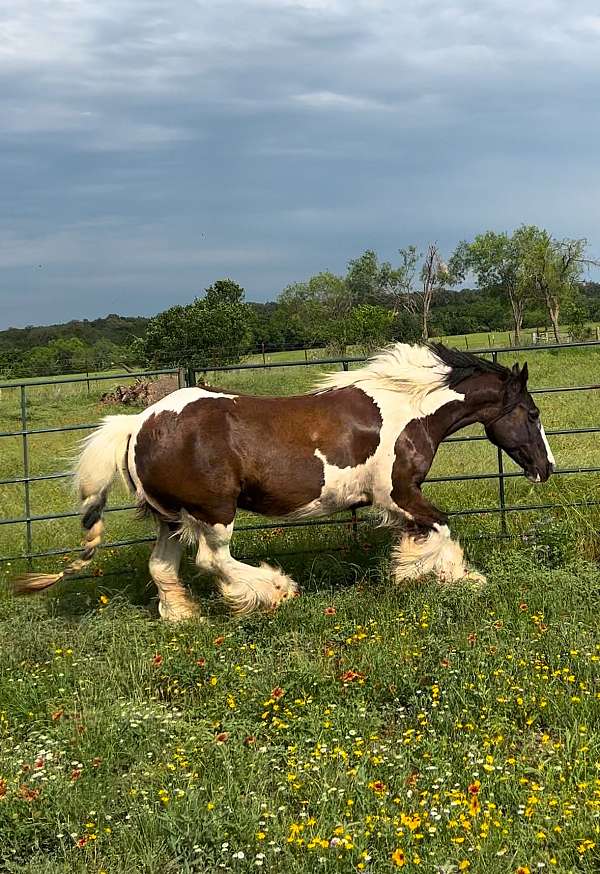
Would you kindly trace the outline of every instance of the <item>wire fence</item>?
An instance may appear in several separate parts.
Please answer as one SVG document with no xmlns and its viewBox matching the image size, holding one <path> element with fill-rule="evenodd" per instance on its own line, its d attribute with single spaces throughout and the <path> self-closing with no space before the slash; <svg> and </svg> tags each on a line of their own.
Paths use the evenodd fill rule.
<svg viewBox="0 0 600 874">
<path fill-rule="evenodd" d="M 37 558 L 63 555 L 76 550 L 77 546 L 57 545 L 49 549 L 35 549 L 34 528 L 39 523 L 76 517 L 79 511 L 32 514 L 31 487 L 33 483 L 51 480 L 67 479 L 73 475 L 71 471 L 58 471 L 42 474 L 31 474 L 32 449 L 30 439 L 34 435 L 86 431 L 97 428 L 98 422 L 81 423 L 46 427 L 30 427 L 28 408 L 28 393 L 39 387 L 153 377 L 171 375 L 180 387 L 197 385 L 199 376 L 206 379 L 209 373 L 221 373 L 231 371 L 262 371 L 275 368 L 322 367 L 340 366 L 345 370 L 366 360 L 364 356 L 346 356 L 334 358 L 321 358 L 296 361 L 274 361 L 180 368 L 173 368 L 50 379 L 0 382 L 0 391 L 11 390 L 18 392 L 20 403 L 20 428 L 0 431 L 0 439 L 18 438 L 21 443 L 20 475 L 0 479 L 0 486 L 23 486 L 23 507 L 21 516 L 4 516 L 0 507 L 0 526 L 25 526 L 25 548 L 18 552 L 0 554 L 0 563 L 24 559 L 30 562 Z M 491 506 L 467 507 L 448 511 L 450 516 L 466 516 L 495 514 L 499 516 L 499 535 L 506 535 L 508 514 L 547 510 L 559 506 L 551 503 L 509 504 L 506 498 L 505 480 L 522 475 L 520 471 L 505 471 L 502 450 L 496 449 L 496 470 L 427 477 L 426 483 L 458 483 L 477 480 L 497 481 L 497 502 Z M 236 525 L 236 532 L 257 532 L 272 529 L 307 528 L 326 525 L 347 525 L 356 533 L 358 523 L 367 519 L 355 511 L 328 518 L 276 522 L 262 521 Z M 496 361 L 500 354 L 544 351 L 588 347 L 600 348 L 598 340 L 542 346 L 507 346 L 495 349 L 480 349 L 471 351 Z M 600 389 L 600 384 L 555 385 L 530 389 L 531 393 L 538 395 L 575 392 L 594 392 Z M 568 428 L 547 428 L 547 436 L 592 434 L 600 432 L 600 424 L 588 427 Z M 554 476 L 600 473 L 600 466 L 556 468 Z M 104 543 L 103 548 L 116 548 L 152 541 L 154 537 L 135 537 Z M 448 444 L 487 440 L 484 435 L 470 434 L 446 438 Z M 560 507 L 588 507 L 600 504 L 598 500 L 564 502 Z M 135 504 L 107 507 L 106 513 L 135 509 Z"/>
</svg>

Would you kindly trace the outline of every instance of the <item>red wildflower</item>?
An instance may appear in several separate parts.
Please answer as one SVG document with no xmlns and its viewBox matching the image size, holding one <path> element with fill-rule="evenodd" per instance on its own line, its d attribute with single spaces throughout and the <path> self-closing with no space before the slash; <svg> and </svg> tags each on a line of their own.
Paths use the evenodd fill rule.
<svg viewBox="0 0 600 874">
<path fill-rule="evenodd" d="M 216 638 L 215 638 L 213 642 L 216 647 L 221 646 L 225 640 L 225 636 L 221 635 Z"/>
<path fill-rule="evenodd" d="M 473 783 L 469 784 L 468 789 L 468 793 L 471 795 L 476 795 L 479 793 L 481 784 L 479 780 L 475 780 Z"/>
<path fill-rule="evenodd" d="M 229 738 L 229 733 L 227 732 L 219 732 L 215 737 L 216 742 L 219 743 L 225 743 Z"/>
<path fill-rule="evenodd" d="M 341 675 L 340 680 L 345 683 L 352 682 L 356 680 L 365 679 L 365 674 L 361 672 L 350 669 Z"/>
<path fill-rule="evenodd" d="M 335 607 L 333 606 L 329 606 L 324 609 L 324 615 L 335 615 L 337 611 Z"/>
<path fill-rule="evenodd" d="M 414 771 L 405 778 L 405 784 L 407 787 L 414 788 L 417 783 L 419 775 L 419 771 Z"/>
<path fill-rule="evenodd" d="M 519 605 L 519 610 L 523 612 L 525 612 L 528 610 L 528 606 L 525 602 L 521 602 Z"/>
<path fill-rule="evenodd" d="M 271 697 L 277 700 L 281 698 L 285 693 L 285 690 L 278 686 L 274 688 L 271 692 Z"/>
<path fill-rule="evenodd" d="M 77 781 L 80 777 L 82 772 L 80 768 L 74 768 L 71 773 L 71 782 L 73 782 Z"/>
<path fill-rule="evenodd" d="M 32 789 L 27 786 L 23 784 L 19 789 L 19 797 L 29 802 L 35 801 L 39 797 L 41 793 L 41 789 Z"/>
<path fill-rule="evenodd" d="M 84 835 L 76 841 L 76 847 L 81 848 L 85 847 L 88 842 L 89 839 L 87 835 Z"/>
<path fill-rule="evenodd" d="M 206 663 L 206 659 L 203 657 L 200 658 L 196 660 L 196 664 L 200 667 L 205 667 Z"/>
<path fill-rule="evenodd" d="M 446 668 L 450 667 L 449 666 L 449 660 L 446 658 L 445 658 L 440 661 L 440 666 Z"/>
<path fill-rule="evenodd" d="M 243 742 L 245 746 L 249 746 L 253 745 L 256 741 L 256 740 L 255 736 L 251 735 L 249 735 L 245 737 Z"/>
<path fill-rule="evenodd" d="M 163 663 L 163 659 L 162 654 L 158 653 L 153 657 L 152 661 L 152 665 L 156 667 L 158 667 Z"/>
<path fill-rule="evenodd" d="M 7 784 L 5 779 L 1 778 L 0 779 L 0 797 L 4 797 L 7 793 Z"/>
<path fill-rule="evenodd" d="M 59 721 L 64 715 L 64 709 L 58 709 L 51 714 L 51 717 L 52 721 Z"/>
<path fill-rule="evenodd" d="M 473 632 L 468 635 L 467 639 L 468 643 L 472 646 L 476 643 L 477 639 L 477 634 Z"/>
<path fill-rule="evenodd" d="M 40 756 L 35 760 L 34 765 L 34 769 L 39 770 L 43 768 L 45 764 L 45 760 L 43 756 Z"/>
</svg>

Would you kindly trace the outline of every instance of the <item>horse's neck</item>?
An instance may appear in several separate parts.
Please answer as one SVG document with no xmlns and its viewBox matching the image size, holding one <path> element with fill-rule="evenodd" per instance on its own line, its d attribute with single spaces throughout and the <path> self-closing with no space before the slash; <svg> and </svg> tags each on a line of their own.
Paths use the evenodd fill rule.
<svg viewBox="0 0 600 874">
<path fill-rule="evenodd" d="M 490 407 L 499 400 L 499 393 L 496 387 L 492 386 L 485 391 L 476 383 L 466 380 L 464 388 L 464 399 L 460 401 L 453 401 L 443 406 L 427 419 L 427 429 L 430 436 L 436 444 L 436 448 L 445 438 L 470 425 L 476 423 L 484 424 L 488 416 Z"/>
</svg>

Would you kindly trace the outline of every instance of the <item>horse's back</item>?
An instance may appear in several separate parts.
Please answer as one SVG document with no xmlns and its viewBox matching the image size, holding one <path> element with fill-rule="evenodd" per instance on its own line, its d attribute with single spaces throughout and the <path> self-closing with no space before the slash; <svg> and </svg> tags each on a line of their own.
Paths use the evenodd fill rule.
<svg viewBox="0 0 600 874">
<path fill-rule="evenodd" d="M 324 484 L 324 457 L 328 464 L 345 469 L 363 464 L 378 447 L 381 416 L 374 401 L 358 388 L 348 388 L 288 397 L 268 397 L 232 394 L 200 388 L 179 390 L 146 410 L 135 440 L 134 455 L 136 472 L 144 491 L 172 513 L 185 509 L 192 514 L 233 518 L 236 505 L 269 515 L 288 515 L 317 499 Z"/>
</svg>

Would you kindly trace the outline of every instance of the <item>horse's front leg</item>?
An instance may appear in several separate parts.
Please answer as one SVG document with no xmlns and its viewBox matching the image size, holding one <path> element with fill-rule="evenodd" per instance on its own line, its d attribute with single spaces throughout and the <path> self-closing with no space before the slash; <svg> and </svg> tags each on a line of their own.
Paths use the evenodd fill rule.
<svg viewBox="0 0 600 874">
<path fill-rule="evenodd" d="M 486 582 L 485 577 L 468 567 L 465 561 L 463 550 L 459 543 L 451 538 L 446 515 L 425 498 L 418 486 L 415 485 L 405 491 L 401 507 L 404 517 L 409 520 L 404 526 L 400 536 L 392 551 L 392 573 L 396 582 L 418 578 L 432 572 L 443 584 L 464 581 L 480 585 Z"/>
<path fill-rule="evenodd" d="M 433 530 L 437 526 L 446 526 L 448 519 L 447 514 L 435 507 L 423 494 L 418 485 L 414 484 L 403 488 L 393 487 L 392 498 L 403 518 L 408 520 L 412 524 L 423 529 Z"/>
</svg>

